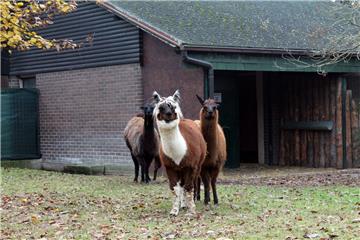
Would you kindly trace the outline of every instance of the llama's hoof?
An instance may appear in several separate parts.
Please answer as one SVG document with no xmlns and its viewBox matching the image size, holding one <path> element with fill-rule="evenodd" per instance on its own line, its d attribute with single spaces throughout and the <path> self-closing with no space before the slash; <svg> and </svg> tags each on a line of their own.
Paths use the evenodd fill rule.
<svg viewBox="0 0 360 240">
<path fill-rule="evenodd" d="M 190 218 L 194 218 L 196 216 L 196 212 L 189 212 L 185 214 L 185 217 Z"/>
<path fill-rule="evenodd" d="M 179 209 L 173 208 L 170 212 L 170 216 L 177 216 L 179 212 Z"/>
<path fill-rule="evenodd" d="M 204 206 L 204 210 L 206 211 L 210 211 L 210 206 L 211 205 L 207 204 Z"/>
<path fill-rule="evenodd" d="M 183 209 L 187 208 L 186 202 L 184 200 L 180 202 L 180 208 Z"/>
<path fill-rule="evenodd" d="M 219 204 L 218 203 L 214 203 L 214 207 L 216 210 L 219 206 Z"/>
<path fill-rule="evenodd" d="M 138 178 L 137 180 L 135 177 L 133 181 L 137 183 L 138 182 Z"/>
</svg>

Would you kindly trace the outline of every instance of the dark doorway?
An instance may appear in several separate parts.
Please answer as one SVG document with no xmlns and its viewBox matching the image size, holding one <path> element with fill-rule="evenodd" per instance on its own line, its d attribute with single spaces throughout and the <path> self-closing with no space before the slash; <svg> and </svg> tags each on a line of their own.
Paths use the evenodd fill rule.
<svg viewBox="0 0 360 240">
<path fill-rule="evenodd" d="M 232 168 L 239 167 L 241 163 L 258 163 L 258 158 L 257 119 L 256 83 L 256 76 L 254 72 L 222 71 L 215 71 L 215 95 L 219 100 L 221 97 L 220 118 L 220 123 L 223 127 L 227 142 L 227 146 L 228 158 L 225 167 Z"/>
</svg>

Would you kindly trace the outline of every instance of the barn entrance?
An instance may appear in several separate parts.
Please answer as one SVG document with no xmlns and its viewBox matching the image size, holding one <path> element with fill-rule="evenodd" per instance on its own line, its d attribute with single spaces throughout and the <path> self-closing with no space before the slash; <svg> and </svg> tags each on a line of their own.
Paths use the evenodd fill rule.
<svg viewBox="0 0 360 240">
<path fill-rule="evenodd" d="M 227 142 L 227 146 L 228 158 L 225 167 L 232 168 L 238 167 L 243 163 L 259 163 L 258 158 L 258 134 L 257 115 L 256 80 L 256 72 L 225 71 L 215 71 L 214 92 L 214 98 L 221 102 L 220 113 L 220 122 L 223 127 Z"/>
</svg>

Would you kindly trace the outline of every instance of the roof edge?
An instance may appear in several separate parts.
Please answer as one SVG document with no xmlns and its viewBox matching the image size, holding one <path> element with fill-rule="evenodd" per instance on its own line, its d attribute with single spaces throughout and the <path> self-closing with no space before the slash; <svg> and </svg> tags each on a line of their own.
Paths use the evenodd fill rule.
<svg viewBox="0 0 360 240">
<path fill-rule="evenodd" d="M 185 44 L 180 48 L 183 50 L 189 51 L 204 52 L 212 52 L 233 53 L 247 53 L 268 54 L 290 54 L 288 53 L 299 55 L 307 55 L 312 50 L 294 49 L 272 48 L 258 48 L 242 47 L 226 46 L 222 46 L 200 45 L 189 45 Z"/>
<path fill-rule="evenodd" d="M 183 43 L 169 34 L 156 28 L 149 24 L 144 21 L 142 21 L 134 16 L 133 16 L 124 10 L 106 1 L 96 3 L 100 6 L 120 17 L 144 31 L 150 34 L 169 45 L 173 47 L 180 47 Z"/>
</svg>

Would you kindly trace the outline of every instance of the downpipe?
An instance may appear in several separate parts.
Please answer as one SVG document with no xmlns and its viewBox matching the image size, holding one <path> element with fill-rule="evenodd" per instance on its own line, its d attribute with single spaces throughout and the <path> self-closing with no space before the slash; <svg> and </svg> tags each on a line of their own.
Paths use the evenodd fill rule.
<svg viewBox="0 0 360 240">
<path fill-rule="evenodd" d="M 209 62 L 191 57 L 188 56 L 188 52 L 185 50 L 181 50 L 181 54 L 184 62 L 200 66 L 204 69 L 205 75 L 205 84 L 204 95 L 205 99 L 214 97 L 214 72 L 213 65 Z"/>
</svg>

